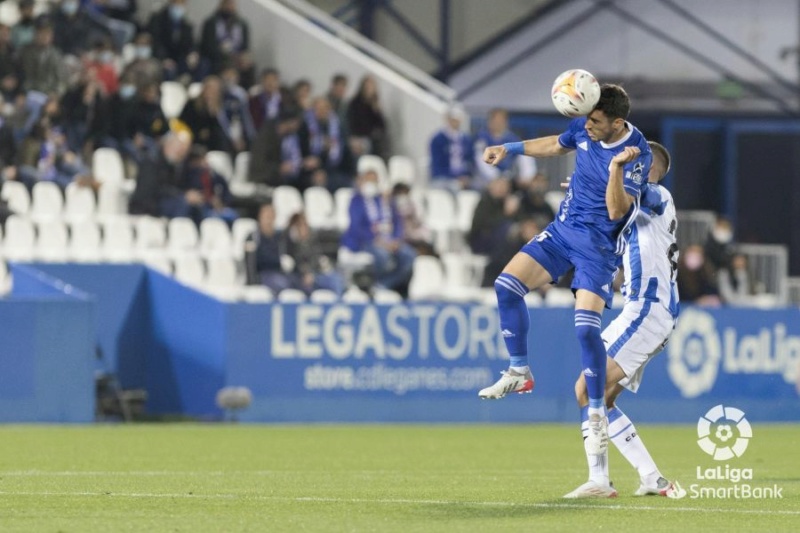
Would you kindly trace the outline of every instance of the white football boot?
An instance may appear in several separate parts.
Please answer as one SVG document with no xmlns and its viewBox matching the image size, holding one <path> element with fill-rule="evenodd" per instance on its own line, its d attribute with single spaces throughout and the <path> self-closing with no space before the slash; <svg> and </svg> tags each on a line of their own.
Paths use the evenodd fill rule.
<svg viewBox="0 0 800 533">
<path fill-rule="evenodd" d="M 563 496 L 563 498 L 570 499 L 604 498 L 616 498 L 618 494 L 617 490 L 610 484 L 606 486 L 590 480 L 580 486 L 571 492 Z"/>
<path fill-rule="evenodd" d="M 634 496 L 640 496 L 655 495 L 662 496 L 673 499 L 680 499 L 686 496 L 686 491 L 681 487 L 677 481 L 672 482 L 660 476 L 655 487 L 649 487 L 643 484 L 635 491 Z"/>
<path fill-rule="evenodd" d="M 534 380 L 530 370 L 522 374 L 511 369 L 501 372 L 501 378 L 492 385 L 479 391 L 479 397 L 483 399 L 500 399 L 510 393 L 530 393 L 534 387 Z"/>
</svg>

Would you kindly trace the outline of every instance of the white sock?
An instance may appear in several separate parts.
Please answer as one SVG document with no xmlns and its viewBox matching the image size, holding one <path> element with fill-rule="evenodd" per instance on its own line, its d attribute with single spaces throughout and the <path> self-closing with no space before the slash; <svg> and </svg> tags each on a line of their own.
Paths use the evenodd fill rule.
<svg viewBox="0 0 800 533">
<path fill-rule="evenodd" d="M 661 475 L 656 465 L 636 431 L 635 427 L 629 418 L 615 406 L 609 412 L 609 435 L 611 440 L 620 452 L 639 473 L 642 483 L 648 486 L 656 486 L 657 480 Z"/>
<path fill-rule="evenodd" d="M 510 366 L 509 369 L 519 374 L 525 375 L 524 374 L 530 371 L 529 367 L 530 366 L 527 365 L 523 366 L 519 366 L 521 367 L 514 366 Z"/>
<path fill-rule="evenodd" d="M 589 480 L 593 481 L 599 484 L 606 486 L 610 485 L 608 470 L 608 453 L 601 455 L 592 455 L 587 452 L 586 455 L 589 468 Z M 589 421 L 583 421 L 581 425 L 582 435 L 585 443 L 589 430 Z"/>
</svg>

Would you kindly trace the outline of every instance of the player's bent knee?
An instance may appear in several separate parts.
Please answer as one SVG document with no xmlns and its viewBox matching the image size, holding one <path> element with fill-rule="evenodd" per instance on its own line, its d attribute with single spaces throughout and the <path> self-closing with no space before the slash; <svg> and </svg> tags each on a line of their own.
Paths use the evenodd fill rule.
<svg viewBox="0 0 800 533">
<path fill-rule="evenodd" d="M 583 401 L 588 402 L 588 392 L 585 380 L 582 374 L 575 382 L 574 390 L 576 399 L 580 405 Z"/>
</svg>

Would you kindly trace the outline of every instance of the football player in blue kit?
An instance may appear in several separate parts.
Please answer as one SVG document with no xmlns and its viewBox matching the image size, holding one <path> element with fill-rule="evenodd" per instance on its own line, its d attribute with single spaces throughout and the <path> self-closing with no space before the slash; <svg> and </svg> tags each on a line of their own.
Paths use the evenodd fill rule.
<svg viewBox="0 0 800 533">
<path fill-rule="evenodd" d="M 495 281 L 502 334 L 510 355 L 510 366 L 496 383 L 478 392 L 481 398 L 501 398 L 512 392 L 531 392 L 534 383 L 528 362 L 529 313 L 524 298 L 527 292 L 556 281 L 572 267 L 576 269 L 571 287 L 575 293 L 575 330 L 581 349 L 581 362 L 589 399 L 586 451 L 598 461 L 605 460 L 608 443 L 608 421 L 605 408 L 606 352 L 600 330 L 602 310 L 610 304 L 613 293 L 613 282 L 619 259 L 625 248 L 625 236 L 639 211 L 640 197 L 650 169 L 652 153 L 643 134 L 626 120 L 630 110 L 630 101 L 625 91 L 617 85 L 602 85 L 599 102 L 587 116 L 575 119 L 562 135 L 537 138 L 522 142 L 486 147 L 483 156 L 486 163 L 497 164 L 510 154 L 538 157 L 550 157 L 576 151 L 576 167 L 556 219 L 516 254 Z M 628 146 L 639 149 L 637 157 L 623 166 L 623 180 L 609 180 L 611 160 Z"/>
</svg>

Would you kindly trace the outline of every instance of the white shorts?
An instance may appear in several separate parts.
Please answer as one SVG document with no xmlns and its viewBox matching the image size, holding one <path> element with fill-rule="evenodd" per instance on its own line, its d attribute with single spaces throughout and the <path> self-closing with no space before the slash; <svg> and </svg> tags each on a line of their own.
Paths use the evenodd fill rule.
<svg viewBox="0 0 800 533">
<path fill-rule="evenodd" d="M 641 301 L 627 302 L 620 315 L 610 323 L 601 334 L 608 354 L 620 367 L 627 376 L 618 383 L 634 393 L 638 390 L 646 364 L 664 348 L 675 326 L 675 320 L 667 308 L 657 302 Z"/>
</svg>

